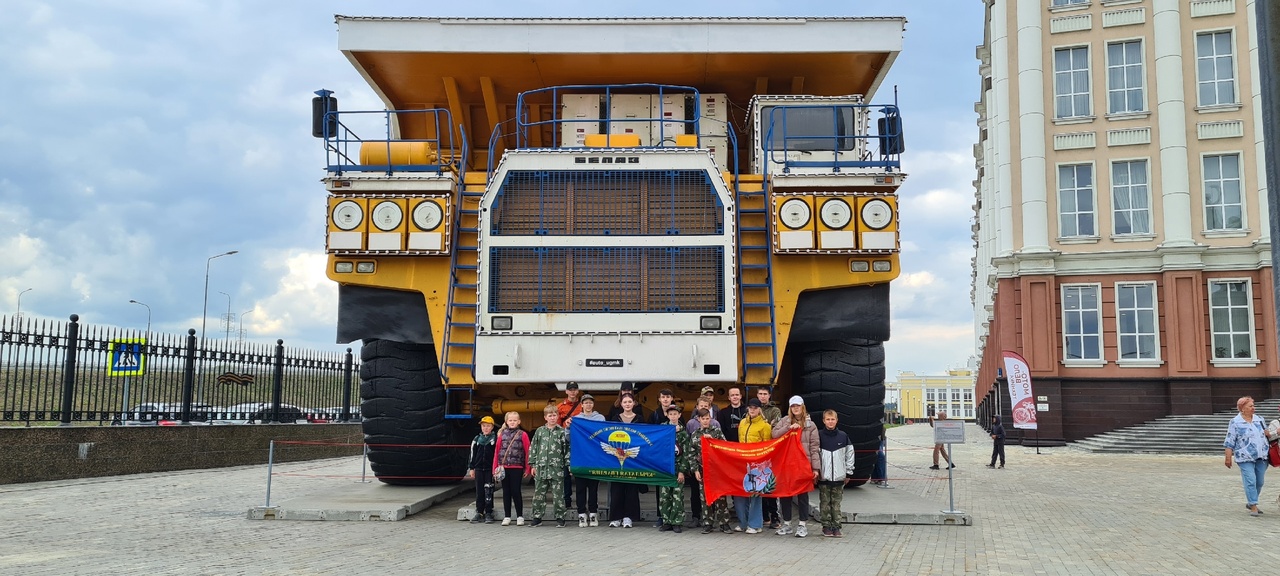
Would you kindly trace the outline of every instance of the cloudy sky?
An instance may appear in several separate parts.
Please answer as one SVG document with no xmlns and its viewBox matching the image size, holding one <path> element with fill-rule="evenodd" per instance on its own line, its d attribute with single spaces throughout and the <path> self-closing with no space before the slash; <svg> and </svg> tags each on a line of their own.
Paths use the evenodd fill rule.
<svg viewBox="0 0 1280 576">
<path fill-rule="evenodd" d="M 334 89 L 344 109 L 378 109 L 380 102 L 337 50 L 334 15 L 524 17 L 681 16 L 906 16 L 905 46 L 876 101 L 888 100 L 896 83 L 906 124 L 908 182 L 900 191 L 904 274 L 893 287 L 893 338 L 887 345 L 888 371 L 934 372 L 964 366 L 973 351 L 972 315 L 969 301 L 973 160 L 978 82 L 975 48 L 982 40 L 982 2 L 974 0 L 751 0 L 699 2 L 656 0 L 640 3 L 490 0 L 453 3 L 391 1 L 251 0 L 7 0 L 0 16 L 0 73 L 5 85 L 0 113 L 0 316 L 13 315 L 20 300 L 24 316 L 64 320 L 74 312 L 88 323 L 143 329 L 148 311 L 129 302 L 132 298 L 150 306 L 154 331 L 179 332 L 200 327 L 205 266 L 210 256 L 238 249 L 239 253 L 211 262 L 208 337 L 223 335 L 219 317 L 229 307 L 251 340 L 335 350 L 336 287 L 324 275 L 323 235 L 326 209 L 320 144 L 310 136 L 310 97 L 318 88 Z"/>
</svg>

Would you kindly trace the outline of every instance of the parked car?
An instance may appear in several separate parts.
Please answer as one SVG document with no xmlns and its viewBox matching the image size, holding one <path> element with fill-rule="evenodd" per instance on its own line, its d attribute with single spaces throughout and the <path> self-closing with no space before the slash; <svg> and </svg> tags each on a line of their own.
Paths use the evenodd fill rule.
<svg viewBox="0 0 1280 576">
<path fill-rule="evenodd" d="M 262 402 L 233 405 L 226 408 L 221 418 L 213 421 L 214 424 L 254 424 L 272 422 L 272 403 Z M 302 408 L 288 404 L 280 404 L 279 423 L 295 423 L 299 421 L 307 421 Z"/>
<path fill-rule="evenodd" d="M 162 424 L 166 422 L 180 422 L 182 415 L 182 403 L 141 403 L 133 407 L 124 422 L 114 421 L 113 425 L 123 424 L 129 426 Z M 208 423 L 212 414 L 219 412 L 220 408 L 209 404 L 193 403 L 191 407 L 190 421 L 194 423 Z"/>
</svg>

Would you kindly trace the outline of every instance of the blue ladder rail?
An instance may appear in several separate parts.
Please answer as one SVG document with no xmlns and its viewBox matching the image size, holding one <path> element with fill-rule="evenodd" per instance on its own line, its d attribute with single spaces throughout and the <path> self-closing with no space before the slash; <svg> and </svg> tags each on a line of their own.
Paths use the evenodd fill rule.
<svg viewBox="0 0 1280 576">
<path fill-rule="evenodd" d="M 736 134 L 730 129 L 731 148 L 734 156 L 734 179 L 733 190 L 738 209 L 737 243 L 739 252 L 738 263 L 738 301 L 743 310 L 743 319 L 740 324 L 744 375 L 751 369 L 768 368 L 770 385 L 776 379 L 778 359 L 772 264 L 772 250 L 768 242 L 772 235 L 772 220 L 768 200 L 768 179 L 762 180 L 760 192 L 741 192 L 740 176 L 737 164 L 737 150 Z M 750 349 L 769 346 L 773 360 L 769 363 L 747 361 Z M 746 309 L 767 309 L 768 322 L 746 321 Z M 764 234 L 765 245 L 744 244 L 743 232 Z M 767 302 L 748 302 L 746 296 L 748 290 L 767 290 Z M 748 270 L 757 271 L 763 270 L 767 281 L 762 283 L 744 281 L 744 275 Z M 764 329 L 768 334 L 768 342 L 748 339 L 748 329 Z M 757 251 L 763 254 L 765 263 L 746 263 L 744 255 L 749 251 Z M 764 226 L 746 226 L 742 224 L 745 215 L 754 215 L 763 221 Z M 742 208 L 746 197 L 759 198 L 762 208 Z"/>
<path fill-rule="evenodd" d="M 459 256 L 463 251 L 476 253 L 478 263 L 478 245 L 466 246 L 462 240 L 464 233 L 478 233 L 478 228 L 468 228 L 461 225 L 467 216 L 475 216 L 478 227 L 479 210 L 466 208 L 468 199 L 479 199 L 483 192 L 468 192 L 464 181 L 459 182 L 457 218 L 454 223 L 454 246 L 451 254 L 450 281 L 444 326 L 443 358 L 440 364 L 442 381 L 448 383 L 449 368 L 464 368 L 470 371 L 474 379 L 474 342 L 453 342 L 453 330 L 470 327 L 474 334 L 478 309 L 478 304 L 456 301 L 458 290 L 475 290 L 478 284 L 461 282 L 458 275 L 459 270 L 478 271 L 478 265 L 458 265 Z M 472 348 L 473 362 L 469 363 L 451 362 L 450 357 L 453 350 L 460 348 Z M 460 310 L 471 310 L 471 321 L 454 321 L 454 312 Z"/>
</svg>

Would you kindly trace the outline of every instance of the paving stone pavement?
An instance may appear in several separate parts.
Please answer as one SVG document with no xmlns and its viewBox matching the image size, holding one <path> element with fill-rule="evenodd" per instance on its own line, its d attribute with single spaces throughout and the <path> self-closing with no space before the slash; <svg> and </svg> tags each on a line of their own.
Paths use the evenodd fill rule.
<svg viewBox="0 0 1280 576">
<path fill-rule="evenodd" d="M 1247 569 L 1239 561 L 1248 555 L 1250 567 L 1280 565 L 1274 534 L 1280 530 L 1280 508 L 1275 503 L 1280 474 L 1263 491 L 1264 517 L 1247 516 L 1238 472 L 1224 468 L 1221 456 L 1097 455 L 1069 448 L 1009 448 L 1006 470 L 985 469 L 991 446 L 981 428 L 967 426 L 968 444 L 955 446 L 955 503 L 973 517 L 973 526 L 846 525 L 844 539 L 823 538 L 817 528 L 804 540 L 790 536 L 658 532 L 645 523 L 632 530 L 544 526 L 534 529 L 457 522 L 456 513 L 468 498 L 460 497 L 399 522 L 299 522 L 246 520 L 245 510 L 263 503 L 267 470 L 259 466 L 0 486 L 0 574 L 351 574 L 376 573 L 537 574 L 779 574 L 794 570 L 823 574 L 1221 574 Z M 890 430 L 890 485 L 947 506 L 946 474 L 928 470 L 931 430 L 918 424 Z M 277 465 L 272 500 L 328 491 L 359 478 L 359 458 Z M 847 490 L 848 500 L 876 487 Z"/>
</svg>

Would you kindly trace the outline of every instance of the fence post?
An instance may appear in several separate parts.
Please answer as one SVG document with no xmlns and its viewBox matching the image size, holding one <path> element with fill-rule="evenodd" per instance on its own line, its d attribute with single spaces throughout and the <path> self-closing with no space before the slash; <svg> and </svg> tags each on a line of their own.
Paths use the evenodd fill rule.
<svg viewBox="0 0 1280 576">
<path fill-rule="evenodd" d="M 65 360 L 63 372 L 63 384 L 60 423 L 64 426 L 69 426 L 72 420 L 71 415 L 75 390 L 75 383 L 77 363 L 77 350 L 79 326 L 77 314 L 72 314 L 67 329 L 65 342 L 66 346 Z"/>
<path fill-rule="evenodd" d="M 341 422 L 349 422 L 351 419 L 351 413 L 350 409 L 352 393 L 353 375 L 353 357 L 351 348 L 347 348 L 344 359 L 344 378 L 343 405 L 341 417 Z"/>
<path fill-rule="evenodd" d="M 188 330 L 183 381 L 182 396 L 181 423 L 185 425 L 190 423 L 191 411 L 195 377 L 196 355 L 196 332 L 193 328 Z"/>
<path fill-rule="evenodd" d="M 273 375 L 272 405 L 272 422 L 276 423 L 280 423 L 280 412 L 282 399 L 284 356 L 283 340 L 278 338 L 275 353 L 275 357 Z"/>
</svg>

